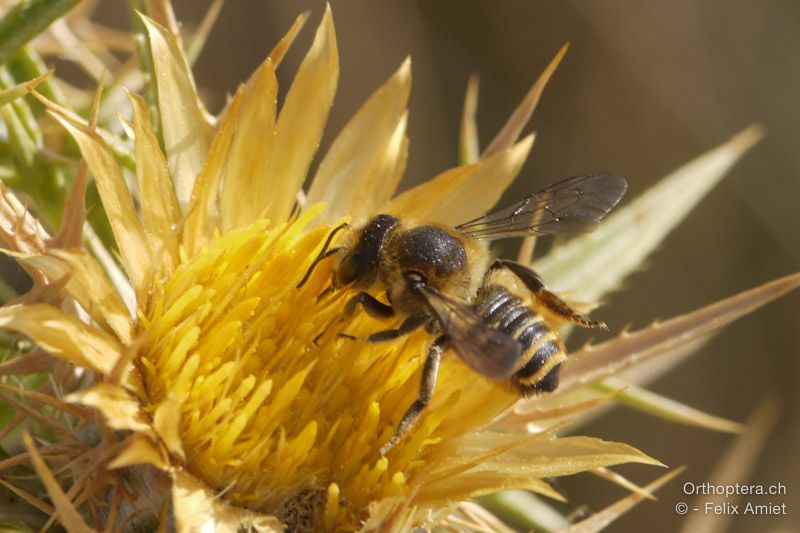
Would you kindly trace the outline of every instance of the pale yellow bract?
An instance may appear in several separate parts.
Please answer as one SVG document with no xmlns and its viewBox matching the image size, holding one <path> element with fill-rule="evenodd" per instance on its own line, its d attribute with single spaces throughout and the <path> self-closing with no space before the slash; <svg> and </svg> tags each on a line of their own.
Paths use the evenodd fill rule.
<svg viewBox="0 0 800 533">
<path fill-rule="evenodd" d="M 527 116 L 515 118 L 478 162 L 449 170 L 395 197 L 409 147 L 405 133 L 411 68 L 407 60 L 370 98 L 336 138 L 312 180 L 306 203 L 295 217 L 292 211 L 318 146 L 337 85 L 338 59 L 333 19 L 328 8 L 278 114 L 276 70 L 293 32 L 240 88 L 217 122 L 200 106 L 190 71 L 172 32 L 146 19 L 156 73 L 165 153 L 161 151 L 143 99 L 131 93 L 138 201 L 136 206 L 123 173 L 104 137 L 84 120 L 49 101 L 48 110 L 73 136 L 96 183 L 114 233 L 127 281 L 113 276 L 87 250 L 20 245 L 14 255 L 32 272 L 55 283 L 85 311 L 86 320 L 45 303 L 20 303 L 0 309 L 0 326 L 25 333 L 48 352 L 95 373 L 94 384 L 69 396 L 70 401 L 99 410 L 106 427 L 124 431 L 122 440 L 96 445 L 96 470 L 123 471 L 142 494 L 129 500 L 122 490 L 110 505 L 116 517 L 149 509 L 152 516 L 163 509 L 158 495 L 170 494 L 176 529 L 190 532 L 213 524 L 219 532 L 248 527 L 264 530 L 399 530 L 440 521 L 461 501 L 505 488 L 526 488 L 560 499 L 543 479 L 625 462 L 659 463 L 628 446 L 585 437 L 557 438 L 552 430 L 533 430 L 526 424 L 490 425 L 518 399 L 502 384 L 488 383 L 451 356 L 443 365 L 434 400 L 417 426 L 385 458 L 379 455 L 404 411 L 416 398 L 421 363 L 431 339 L 424 331 L 394 342 L 374 345 L 339 337 L 341 330 L 361 338 L 387 326 L 363 315 L 341 323 L 346 290 L 318 303 L 317 297 L 330 280 L 330 262 L 323 262 L 302 290 L 295 287 L 334 225 L 384 211 L 448 224 L 486 213 L 517 175 L 532 145 L 533 135 L 516 141 Z M 62 519 L 73 531 L 87 527 L 28 440 L 34 463 Z M 560 54 L 520 108 L 529 115 Z M 455 207 L 444 216 L 436 202 L 446 196 Z"/>
</svg>

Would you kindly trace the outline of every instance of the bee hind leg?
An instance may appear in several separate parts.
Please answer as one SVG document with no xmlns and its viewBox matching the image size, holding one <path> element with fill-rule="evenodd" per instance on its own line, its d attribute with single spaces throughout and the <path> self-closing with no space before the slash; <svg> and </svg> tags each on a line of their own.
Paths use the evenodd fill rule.
<svg viewBox="0 0 800 533">
<path fill-rule="evenodd" d="M 554 314 L 567 321 L 586 328 L 608 329 L 605 323 L 593 320 L 579 313 L 561 298 L 545 288 L 544 281 L 538 273 L 526 266 L 510 260 L 496 259 L 487 273 L 501 268 L 505 268 L 512 272 L 532 293 L 537 302 L 545 307 Z"/>
<path fill-rule="evenodd" d="M 384 456 L 412 429 L 420 415 L 432 398 L 438 375 L 441 355 L 449 339 L 444 335 L 439 337 L 431 344 L 424 364 L 418 398 L 409 408 L 402 417 L 393 436 L 380 450 L 380 455 Z"/>
</svg>

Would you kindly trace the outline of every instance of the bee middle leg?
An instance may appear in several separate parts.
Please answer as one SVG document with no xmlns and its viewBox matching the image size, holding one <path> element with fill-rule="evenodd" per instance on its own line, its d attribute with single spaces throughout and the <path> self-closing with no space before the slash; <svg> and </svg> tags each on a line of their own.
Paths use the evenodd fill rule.
<svg viewBox="0 0 800 533">
<path fill-rule="evenodd" d="M 377 332 L 372 334 L 367 338 L 368 342 L 373 343 L 383 342 L 407 335 L 418 329 L 427 323 L 430 319 L 429 315 L 421 314 L 416 314 L 410 316 L 403 321 L 397 329 L 389 329 Z"/>
<path fill-rule="evenodd" d="M 533 294 L 537 302 L 543 305 L 551 312 L 565 320 L 573 323 L 579 326 L 589 328 L 608 329 L 605 323 L 593 320 L 579 313 L 571 307 L 560 297 L 546 289 L 543 280 L 539 274 L 530 268 L 514 261 L 501 259 L 496 259 L 487 273 L 501 268 L 505 268 L 512 272 Z"/>
<path fill-rule="evenodd" d="M 441 355 L 449 340 L 448 336 L 442 335 L 431 344 L 424 364 L 418 398 L 403 415 L 393 436 L 380 450 L 380 455 L 385 456 L 408 432 L 414 425 L 422 412 L 432 399 L 440 366 Z"/>
</svg>

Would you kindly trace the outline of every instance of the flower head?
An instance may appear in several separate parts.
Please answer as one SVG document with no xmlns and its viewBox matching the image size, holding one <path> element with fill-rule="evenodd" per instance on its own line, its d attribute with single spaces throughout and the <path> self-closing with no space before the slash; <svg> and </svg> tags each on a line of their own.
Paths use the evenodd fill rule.
<svg viewBox="0 0 800 533">
<path fill-rule="evenodd" d="M 381 212 L 451 225 L 486 213 L 519 171 L 534 138 L 517 139 L 562 51 L 503 131 L 477 161 L 444 172 L 427 183 L 395 196 L 407 157 L 406 112 L 411 64 L 407 61 L 368 99 L 324 155 L 306 196 L 301 189 L 316 152 L 337 85 L 338 55 L 332 15 L 328 9 L 278 113 L 275 70 L 298 28 L 294 28 L 235 95 L 219 117 L 210 117 L 200 103 L 176 33 L 152 20 L 143 18 L 158 89 L 155 102 L 130 93 L 132 124 L 125 123 L 134 169 L 120 164 L 119 137 L 50 98 L 38 95 L 50 113 L 72 136 L 99 192 L 119 254 L 119 267 L 90 234 L 91 253 L 70 236 L 84 224 L 81 201 L 68 202 L 62 232 L 51 238 L 6 189 L 0 207 L 5 239 L 9 252 L 33 275 L 38 287 L 27 299 L 0 309 L 0 326 L 28 335 L 43 351 L 88 371 L 62 401 L 56 388 L 48 401 L 84 430 L 62 451 L 59 439 L 40 447 L 25 440 L 32 460 L 65 526 L 84 527 L 92 509 L 106 509 L 111 524 L 152 518 L 162 511 L 159 495 L 170 494 L 177 526 L 184 530 L 210 523 L 230 528 L 348 530 L 409 527 L 445 519 L 458 502 L 507 488 L 522 488 L 561 498 L 543 479 L 630 461 L 659 464 L 627 445 L 583 437 L 556 437 L 556 425 L 529 426 L 533 417 L 510 410 L 519 400 L 511 387 L 485 380 L 454 357 L 444 359 L 433 401 L 410 432 L 384 456 L 380 449 L 390 440 L 403 413 L 418 395 L 421 367 L 432 336 L 423 329 L 393 342 L 370 344 L 364 337 L 388 326 L 362 313 L 343 321 L 349 288 L 319 299 L 331 279 L 332 262 L 322 261 L 301 289 L 298 284 L 335 226 Z M 79 463 L 85 470 L 69 474 L 66 494 L 55 478 Z M 442 214 L 435 199 L 449 196 L 455 209 Z M 55 433 L 71 434 L 60 422 Z M 102 413 L 99 423 L 87 406 Z"/>
</svg>

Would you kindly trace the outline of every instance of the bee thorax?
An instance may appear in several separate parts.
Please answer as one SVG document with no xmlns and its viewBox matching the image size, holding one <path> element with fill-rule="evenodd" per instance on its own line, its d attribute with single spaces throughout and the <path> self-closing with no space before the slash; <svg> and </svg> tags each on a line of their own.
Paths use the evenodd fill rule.
<svg viewBox="0 0 800 533">
<path fill-rule="evenodd" d="M 461 271 L 466 267 L 467 261 L 466 252 L 462 242 L 436 226 L 421 226 L 401 233 L 393 239 L 392 247 L 397 262 L 403 271 L 416 271 L 428 278 L 445 277 Z"/>
</svg>

